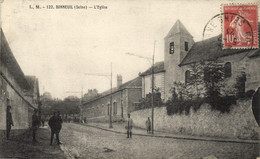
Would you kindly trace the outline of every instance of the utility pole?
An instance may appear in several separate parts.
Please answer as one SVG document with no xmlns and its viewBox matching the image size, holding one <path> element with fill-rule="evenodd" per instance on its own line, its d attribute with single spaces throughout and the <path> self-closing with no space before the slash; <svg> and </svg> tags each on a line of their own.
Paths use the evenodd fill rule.
<svg viewBox="0 0 260 159">
<path fill-rule="evenodd" d="M 111 63 L 111 70 L 110 75 L 104 74 L 90 73 L 85 73 L 85 75 L 92 76 L 103 76 L 108 78 L 109 76 L 110 78 L 110 100 L 109 115 L 109 128 L 113 128 L 112 123 L 112 61 Z"/>
<path fill-rule="evenodd" d="M 154 59 L 155 49 L 156 41 L 154 41 L 154 45 L 153 54 L 152 58 L 146 57 L 139 55 L 138 55 L 131 53 L 127 52 L 129 53 L 126 53 L 127 55 L 134 56 L 148 60 L 148 61 L 152 66 L 152 76 L 151 81 L 152 85 L 151 83 L 152 87 L 152 98 L 151 102 L 152 112 L 151 114 L 152 118 L 152 134 L 154 134 Z M 152 59 L 152 64 L 151 62 Z"/>
<path fill-rule="evenodd" d="M 155 47 L 156 41 L 154 41 L 154 47 L 152 61 L 152 134 L 154 134 L 154 61 Z"/>
<path fill-rule="evenodd" d="M 110 82 L 111 85 L 110 86 L 111 90 L 110 88 L 110 118 L 109 116 L 110 119 L 109 128 L 113 128 L 112 123 L 112 62 L 111 64 L 111 69 Z"/>
</svg>

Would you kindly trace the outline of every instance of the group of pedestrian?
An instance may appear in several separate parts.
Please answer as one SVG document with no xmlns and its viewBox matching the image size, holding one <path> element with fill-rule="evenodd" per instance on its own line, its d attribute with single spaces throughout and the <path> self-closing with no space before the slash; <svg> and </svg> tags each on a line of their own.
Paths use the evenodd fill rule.
<svg viewBox="0 0 260 159">
<path fill-rule="evenodd" d="M 128 114 L 128 119 L 127 117 L 126 121 L 125 125 L 126 123 L 125 127 L 127 131 L 127 138 L 132 138 L 132 131 L 133 125 L 133 121 L 130 116 L 130 114 Z M 151 121 L 149 116 L 145 123 L 147 131 L 147 133 L 151 133 Z"/>
<path fill-rule="evenodd" d="M 59 134 L 62 127 L 62 119 L 59 111 L 55 112 L 54 111 L 53 115 L 49 120 L 48 124 L 51 129 L 51 136 L 50 145 L 52 145 L 54 136 L 54 133 L 56 136 L 56 143 L 59 144 L 57 145 L 62 144 L 59 139 Z M 32 134 L 33 142 L 38 142 L 36 139 L 36 134 L 38 129 L 42 124 L 44 127 L 44 123 L 43 120 L 41 120 L 38 114 L 38 110 L 36 108 L 32 116 Z M 10 138 L 11 127 L 14 126 L 11 110 L 11 106 L 9 105 L 7 106 L 6 121 L 6 137 L 8 141 Z"/>
<path fill-rule="evenodd" d="M 56 143 L 59 144 L 57 145 L 62 144 L 59 139 L 59 134 L 62 127 L 62 122 L 63 122 L 59 111 L 55 112 L 54 112 L 52 117 L 49 119 L 48 124 L 51 130 L 51 136 L 50 145 L 52 145 L 53 143 L 54 134 L 56 137 Z M 34 113 L 32 116 L 32 123 L 33 137 L 33 141 L 36 142 L 37 142 L 36 137 L 36 133 L 41 124 L 43 124 L 38 115 L 37 114 L 38 112 L 36 108 L 34 111 Z M 10 111 L 11 110 L 11 106 L 7 106 L 7 129 L 7 139 L 9 139 L 11 128 L 11 126 L 14 126 L 12 118 L 12 115 Z M 132 135 L 133 121 L 130 116 L 130 114 L 128 114 L 128 118 L 126 120 L 126 125 L 125 127 L 127 131 L 127 138 L 132 138 Z M 147 133 L 150 133 L 151 131 L 151 122 L 149 116 L 146 122 Z"/>
</svg>

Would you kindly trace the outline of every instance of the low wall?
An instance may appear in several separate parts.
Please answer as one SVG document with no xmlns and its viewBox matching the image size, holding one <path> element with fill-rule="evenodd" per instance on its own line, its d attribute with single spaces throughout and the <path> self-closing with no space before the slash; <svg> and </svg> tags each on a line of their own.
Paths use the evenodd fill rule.
<svg viewBox="0 0 260 159">
<path fill-rule="evenodd" d="M 239 100 L 235 106 L 232 106 L 230 113 L 221 113 L 218 111 L 211 111 L 210 105 L 206 104 L 202 105 L 200 109 L 195 113 L 192 109 L 189 115 L 181 115 L 177 114 L 169 116 L 167 113 L 166 107 L 154 108 L 154 130 L 185 134 L 189 135 L 202 136 L 206 136 L 226 138 L 254 139 L 259 139 L 260 130 L 253 116 L 251 100 Z M 138 127 L 145 128 L 145 122 L 149 116 L 151 118 L 151 109 L 145 109 L 132 112 L 130 117 L 133 119 L 134 125 Z"/>
</svg>

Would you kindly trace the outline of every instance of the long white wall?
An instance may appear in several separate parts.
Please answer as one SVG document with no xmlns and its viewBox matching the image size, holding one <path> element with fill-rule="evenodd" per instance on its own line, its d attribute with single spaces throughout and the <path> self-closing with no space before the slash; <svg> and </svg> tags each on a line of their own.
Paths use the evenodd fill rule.
<svg viewBox="0 0 260 159">
<path fill-rule="evenodd" d="M 206 136 L 226 138 L 234 138 L 253 139 L 260 135 L 260 129 L 257 124 L 254 118 L 252 111 L 251 100 L 243 101 L 238 101 L 237 106 L 234 106 L 230 112 L 222 114 L 218 111 L 211 111 L 210 105 L 204 104 L 196 113 L 192 110 L 189 115 L 167 115 L 166 107 L 154 108 L 154 126 L 155 130 L 157 130 L 175 133 L 191 135 L 200 136 Z M 132 112 L 131 117 L 134 123 L 137 127 L 145 128 L 145 122 L 147 119 L 147 117 L 151 117 L 151 109 L 145 109 Z"/>
</svg>

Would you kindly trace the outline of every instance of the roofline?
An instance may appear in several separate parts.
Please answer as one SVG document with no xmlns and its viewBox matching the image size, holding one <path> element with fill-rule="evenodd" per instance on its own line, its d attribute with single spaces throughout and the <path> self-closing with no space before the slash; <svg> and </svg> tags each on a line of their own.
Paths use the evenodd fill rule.
<svg viewBox="0 0 260 159">
<path fill-rule="evenodd" d="M 7 50 L 7 56 L 11 57 L 11 59 L 14 63 L 16 66 L 14 67 L 17 67 L 18 71 L 22 74 L 23 78 L 22 79 L 25 84 L 26 82 L 26 86 L 22 85 L 22 87 L 18 81 L 18 83 L 21 87 L 30 88 L 30 86 L 26 79 L 24 74 L 21 68 L 13 54 L 13 53 L 4 34 L 2 28 L 1 30 L 1 44 L 0 43 L 1 47 L 2 47 L 2 45 L 5 45 L 7 49 L 6 52 Z M 2 54 L 2 48 L 1 49 L 1 56 Z M 14 74 L 13 76 L 15 76 Z"/>
<path fill-rule="evenodd" d="M 13 85 L 1 71 L 0 74 L 0 75 L 9 85 L 18 95 L 19 96 L 23 99 L 22 100 L 26 102 L 29 106 L 30 107 L 34 109 L 39 109 L 36 107 L 25 98 Z"/>
<path fill-rule="evenodd" d="M 188 65 L 199 62 L 208 61 L 213 61 L 218 59 L 222 57 L 231 56 L 231 55 L 244 53 L 248 51 L 252 51 L 249 49 L 247 50 L 242 50 L 244 51 L 241 50 L 237 52 L 232 53 L 227 55 L 223 55 L 213 59 L 214 58 L 210 59 L 207 59 L 199 61 L 191 62 L 190 62 L 183 64 L 179 63 L 181 64 L 177 65 L 181 67 L 182 66 Z"/>
<path fill-rule="evenodd" d="M 142 77 L 147 76 L 153 74 L 151 73 L 147 74 L 143 75 L 144 74 L 138 75 Z M 164 70 L 158 71 L 159 72 L 154 72 L 154 74 L 161 73 L 162 72 L 166 72 L 165 68 Z"/>
<path fill-rule="evenodd" d="M 95 101 L 101 98 L 108 96 L 112 94 L 114 94 L 118 92 L 122 91 L 126 89 L 142 89 L 142 87 L 127 87 L 120 89 L 108 94 L 102 96 L 98 96 L 98 97 L 88 101 L 84 103 L 82 103 L 82 107 L 83 106 L 87 104 Z"/>
</svg>

